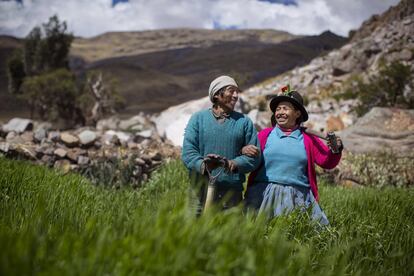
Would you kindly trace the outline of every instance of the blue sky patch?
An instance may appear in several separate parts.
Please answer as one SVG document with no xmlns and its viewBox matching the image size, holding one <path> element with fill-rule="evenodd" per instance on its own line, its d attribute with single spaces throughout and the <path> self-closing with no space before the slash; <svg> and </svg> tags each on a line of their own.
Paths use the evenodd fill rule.
<svg viewBox="0 0 414 276">
<path fill-rule="evenodd" d="M 112 6 L 114 6 L 119 3 L 125 2 L 129 2 L 129 0 L 112 0 Z"/>
<path fill-rule="evenodd" d="M 297 6 L 297 4 L 296 0 L 259 0 L 257 1 L 265 2 L 281 4 L 288 6 L 291 5 Z"/>
<path fill-rule="evenodd" d="M 213 21 L 213 28 L 217 30 L 236 30 L 240 28 L 239 26 L 235 25 L 225 25 L 219 24 L 221 23 L 217 21 Z"/>
</svg>

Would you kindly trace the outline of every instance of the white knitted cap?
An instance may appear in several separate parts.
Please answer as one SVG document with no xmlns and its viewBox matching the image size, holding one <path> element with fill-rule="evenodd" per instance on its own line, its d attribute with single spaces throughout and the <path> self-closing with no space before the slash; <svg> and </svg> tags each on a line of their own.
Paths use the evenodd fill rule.
<svg viewBox="0 0 414 276">
<path fill-rule="evenodd" d="M 209 89 L 209 97 L 211 101 L 212 102 L 213 102 L 213 98 L 216 93 L 217 92 L 222 88 L 231 85 L 237 87 L 239 87 L 238 86 L 234 79 L 228 76 L 222 76 L 218 77 L 211 82 Z"/>
</svg>

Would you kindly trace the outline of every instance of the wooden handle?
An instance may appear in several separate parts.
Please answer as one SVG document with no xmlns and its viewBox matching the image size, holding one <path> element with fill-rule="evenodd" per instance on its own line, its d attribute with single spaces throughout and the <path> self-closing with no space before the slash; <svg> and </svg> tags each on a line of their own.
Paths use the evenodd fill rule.
<svg viewBox="0 0 414 276">
<path fill-rule="evenodd" d="M 327 138 L 325 134 L 308 128 L 305 128 L 304 131 L 309 134 L 316 136 L 324 140 L 327 140 Z"/>
<path fill-rule="evenodd" d="M 205 202 L 203 212 L 204 214 L 208 208 L 209 209 L 213 203 L 213 201 L 215 190 L 215 186 L 213 185 L 208 185 L 207 193 Z"/>
</svg>

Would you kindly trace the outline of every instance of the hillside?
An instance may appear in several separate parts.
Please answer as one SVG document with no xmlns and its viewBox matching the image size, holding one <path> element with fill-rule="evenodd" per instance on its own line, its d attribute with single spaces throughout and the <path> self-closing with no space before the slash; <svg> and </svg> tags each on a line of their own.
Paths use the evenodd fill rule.
<svg viewBox="0 0 414 276">
<path fill-rule="evenodd" d="M 90 39 L 76 38 L 72 46 L 71 67 L 79 73 L 90 70 L 101 70 L 109 73 L 118 79 L 120 85 L 119 90 L 126 99 L 127 105 L 122 115 L 136 114 L 141 111 L 149 113 L 159 112 L 171 106 L 204 96 L 210 81 L 219 74 L 229 74 L 234 76 L 244 89 L 270 77 L 307 63 L 312 59 L 344 44 L 346 39 L 329 32 L 316 36 L 308 36 L 300 37 L 273 30 L 206 30 L 175 29 L 138 32 L 107 33 Z M 8 114 L 17 115 L 21 114 L 28 108 L 7 94 L 7 80 L 5 68 L 7 58 L 15 48 L 21 47 L 22 41 L 17 39 L 0 37 L 0 54 L 3 58 L 0 71 L 0 100 L 3 104 L 1 115 L 7 118 Z M 15 44 L 4 43 L 5 39 L 13 40 Z"/>
<path fill-rule="evenodd" d="M 101 60 L 88 65 L 87 69 L 101 70 L 113 74 L 121 83 L 121 92 L 129 103 L 124 113 L 132 114 L 142 111 L 149 113 L 159 112 L 173 105 L 205 96 L 210 81 L 219 74 L 229 74 L 235 76 L 242 88 L 246 88 L 274 75 L 282 73 L 293 68 L 307 63 L 313 58 L 325 52 L 343 45 L 345 39 L 328 32 L 319 36 L 303 37 L 275 44 L 261 43 L 256 41 L 226 42 L 203 48 L 189 47 L 146 54 Z"/>
<path fill-rule="evenodd" d="M 262 43 L 267 43 L 274 44 L 299 37 L 282 31 L 270 30 L 214 30 L 192 29 L 162 29 L 158 30 L 135 32 L 110 32 L 91 38 L 76 38 L 72 45 L 71 54 L 74 56 L 78 56 L 88 62 L 92 62 L 103 59 L 125 56 L 133 56 L 146 53 L 155 52 L 192 47 L 193 48 L 204 48 L 223 43 L 230 42 L 256 41 Z"/>
<path fill-rule="evenodd" d="M 402 1 L 399 5 L 391 8 L 383 14 L 375 16 L 376 20 L 374 25 L 372 18 L 362 24 L 361 28 L 355 31 L 352 40 L 341 47 L 311 60 L 303 66 L 292 66 L 292 70 L 276 73 L 271 77 L 245 90 L 241 95 L 242 104 L 241 108 L 244 113 L 248 113 L 251 118 L 259 129 L 269 126 L 270 111 L 268 107 L 268 100 L 276 94 L 284 85 L 289 84 L 304 96 L 310 117 L 306 125 L 316 130 L 325 131 L 340 131 L 355 124 L 359 118 L 353 109 L 359 102 L 354 98 L 344 98 L 344 91 L 355 83 L 355 78 L 367 79 L 378 74 L 381 66 L 399 62 L 411 68 L 414 73 L 414 2 Z M 411 138 L 414 125 L 414 118 L 411 113 L 395 108 L 391 110 L 376 109 L 376 118 L 384 119 L 394 127 L 386 131 L 395 132 L 396 139 L 383 135 L 376 124 L 364 124 L 363 135 L 346 134 L 350 137 L 358 137 L 359 141 L 346 141 L 348 146 L 359 144 L 354 150 L 360 150 L 362 146 L 373 141 L 364 136 L 370 135 L 377 138 L 373 144 L 362 149 L 380 148 L 384 145 L 395 145 L 393 149 L 399 151 L 410 146 L 413 142 Z M 206 98 L 171 107 L 155 117 L 158 130 L 177 145 L 181 145 L 185 126 L 191 115 L 202 107 L 208 106 L 208 98 Z M 405 85 L 404 97 L 414 99 L 414 85 Z M 292 41 L 283 42 L 287 45 L 300 45 Z M 284 65 L 290 59 L 284 53 Z M 406 131 L 395 127 L 403 125 Z M 375 121 L 372 116 L 368 116 L 369 120 Z M 414 80 L 414 76 L 411 72 L 411 80 Z M 174 123 L 169 119 L 174 116 Z M 404 143 L 405 147 L 399 147 Z"/>
<path fill-rule="evenodd" d="M 310 114 L 308 125 L 317 129 L 339 130 L 354 124 L 357 118 L 352 109 L 357 103 L 356 99 L 345 100 L 342 96 L 348 88 L 354 85 L 356 77 L 366 80 L 378 75 L 382 66 L 387 66 L 394 62 L 399 62 L 411 68 L 411 80 L 414 79 L 414 2 L 404 0 L 381 15 L 377 15 L 363 23 L 360 29 L 355 32 L 350 42 L 324 56 L 313 59 L 308 65 L 296 68 L 281 75 L 278 75 L 250 88 L 244 95 L 250 104 L 250 110 L 257 108 L 257 104 L 260 99 L 267 98 L 288 83 L 303 94 L 309 102 L 307 107 Z M 410 85 L 406 85 L 404 95 L 407 99 L 414 98 L 414 88 Z M 268 122 L 268 113 L 262 115 Z"/>
</svg>

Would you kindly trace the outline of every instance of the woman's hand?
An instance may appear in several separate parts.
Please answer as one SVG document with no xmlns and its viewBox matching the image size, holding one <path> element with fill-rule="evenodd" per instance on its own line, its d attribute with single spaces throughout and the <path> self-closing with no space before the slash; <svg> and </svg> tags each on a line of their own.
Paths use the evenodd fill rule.
<svg viewBox="0 0 414 276">
<path fill-rule="evenodd" d="M 250 157 L 255 157 L 259 156 L 260 151 L 257 146 L 251 145 L 247 145 L 242 148 L 241 153 Z"/>
<path fill-rule="evenodd" d="M 236 162 L 232 160 L 228 160 L 228 166 L 227 168 L 228 172 L 235 173 L 239 170 L 238 169 Z"/>
<path fill-rule="evenodd" d="M 332 153 L 334 153 L 338 154 L 342 152 L 343 148 L 343 144 L 341 138 L 339 136 L 335 136 L 336 140 L 334 141 L 337 143 L 332 143 L 332 141 L 328 139 L 327 144 L 330 149 Z"/>
</svg>

